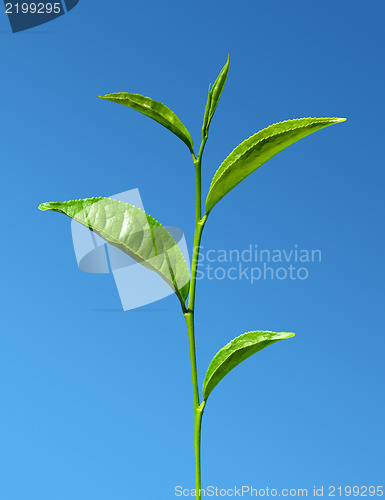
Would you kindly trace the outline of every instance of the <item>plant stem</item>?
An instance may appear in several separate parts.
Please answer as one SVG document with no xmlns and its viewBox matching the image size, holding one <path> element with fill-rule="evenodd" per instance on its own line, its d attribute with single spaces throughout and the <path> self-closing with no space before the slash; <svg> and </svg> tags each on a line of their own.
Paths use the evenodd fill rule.
<svg viewBox="0 0 385 500">
<path fill-rule="evenodd" d="M 193 391 L 194 407 L 194 413 L 200 405 L 200 400 L 199 393 L 197 372 L 196 353 L 195 345 L 194 312 L 188 312 L 184 314 L 186 322 L 187 327 L 189 344 L 190 356 L 191 370 Z"/>
<path fill-rule="evenodd" d="M 206 214 L 203 218 L 196 223 L 195 230 L 193 252 L 191 272 L 191 277 L 189 295 L 188 307 L 188 311 L 194 314 L 195 306 L 196 279 L 199 256 L 200 246 L 203 230 L 207 218 Z"/>
<path fill-rule="evenodd" d="M 207 135 L 203 137 L 198 156 L 192 155 L 196 173 L 196 208 L 194 238 L 190 285 L 189 294 L 188 309 L 183 311 L 187 327 L 189 344 L 194 406 L 194 440 L 195 462 L 196 492 L 196 498 L 201 499 L 200 491 L 201 489 L 201 427 L 205 401 L 201 405 L 200 401 L 197 370 L 197 366 L 195 340 L 195 317 L 194 319 L 195 304 L 196 278 L 201 238 L 204 226 L 207 219 L 207 214 L 201 219 L 201 161 L 203 152 L 207 139 Z"/>
<path fill-rule="evenodd" d="M 195 464 L 196 486 L 196 497 L 201 499 L 200 491 L 201 487 L 201 430 L 202 418 L 204 410 L 205 404 L 204 400 L 199 407 L 195 409 L 194 417 L 194 436 L 195 458 Z"/>
<path fill-rule="evenodd" d="M 200 404 L 197 370 L 195 339 L 195 320 L 194 316 L 196 281 L 196 276 L 199 254 L 199 248 L 203 229 L 207 216 L 196 223 L 195 229 L 193 255 L 189 296 L 188 310 L 184 315 L 187 327 L 189 343 L 191 370 L 193 391 L 194 407 L 194 439 L 195 461 L 196 491 L 196 496 L 199 500 L 201 497 L 199 492 L 201 488 L 201 424 L 205 402 Z"/>
</svg>

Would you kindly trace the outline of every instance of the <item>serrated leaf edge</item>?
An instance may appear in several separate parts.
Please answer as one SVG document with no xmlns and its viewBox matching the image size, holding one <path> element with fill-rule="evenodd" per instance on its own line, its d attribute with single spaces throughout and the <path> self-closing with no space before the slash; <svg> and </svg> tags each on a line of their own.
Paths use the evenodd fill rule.
<svg viewBox="0 0 385 500">
<path fill-rule="evenodd" d="M 186 138 L 189 144 L 184 141 L 187 146 L 192 153 L 194 152 L 193 147 L 193 140 L 190 133 L 187 128 L 173 110 L 166 105 L 160 101 L 155 100 L 150 97 L 141 94 L 133 93 L 123 91 L 121 92 L 114 92 L 110 94 L 106 94 L 105 96 L 97 96 L 100 98 L 107 101 L 111 101 L 108 96 L 114 96 L 117 94 L 126 94 L 134 96 L 143 97 L 155 103 L 165 107 L 169 111 L 173 114 L 184 128 L 186 133 L 187 133 Z M 139 104 L 142 106 L 153 111 L 156 115 L 162 117 L 162 115 L 149 106 L 144 104 Z M 134 100 L 126 97 L 125 98 L 121 97 L 113 97 L 113 99 L 123 101 L 128 99 L 129 100 L 136 104 Z"/>
<path fill-rule="evenodd" d="M 232 162 L 219 174 L 217 173 L 220 171 L 221 167 L 226 161 L 229 156 L 235 151 L 235 149 L 239 148 L 245 143 L 253 137 L 269 128 L 283 123 L 294 122 L 297 120 L 301 120 L 306 119 L 312 120 L 317 119 L 317 122 L 313 123 L 326 123 L 330 122 L 331 125 L 337 123 L 341 122 L 346 121 L 346 118 L 339 118 L 335 117 L 331 118 L 304 117 L 305 118 L 301 118 L 285 120 L 274 123 L 260 130 L 246 139 L 232 150 L 229 155 L 225 158 L 217 170 L 210 185 L 209 191 L 207 196 L 206 203 L 212 189 L 217 183 L 224 174 L 232 165 L 246 154 L 250 149 L 255 147 L 258 144 L 266 140 L 276 136 L 304 128 L 307 128 L 310 124 L 308 124 L 292 128 L 291 129 L 276 133 L 270 135 L 262 138 L 245 151 Z"/>
<path fill-rule="evenodd" d="M 50 208 L 40 208 L 44 205 L 47 205 L 51 203 L 56 204 L 60 204 L 77 202 L 84 201 L 92 201 L 111 200 L 120 204 L 133 206 L 146 215 L 146 217 L 150 217 L 156 224 L 164 229 L 169 235 L 175 243 L 178 246 L 171 234 L 167 230 L 162 224 L 145 211 L 135 205 L 124 202 L 121 200 L 115 200 L 114 198 L 106 197 L 93 197 L 91 198 L 83 198 L 72 200 L 68 200 L 64 202 L 47 202 L 40 204 L 38 208 L 42 211 L 50 211 Z M 110 239 L 119 242 L 116 238 L 106 231 L 104 231 L 106 235 L 110 237 Z M 182 251 L 179 252 L 185 264 L 188 270 L 188 266 Z M 134 254 L 141 260 L 143 260 L 142 257 L 135 252 L 130 249 L 130 251 Z M 159 274 L 158 270 L 149 264 L 154 272 Z M 65 213 L 63 214 L 79 223 L 81 223 Z M 174 292 L 179 296 L 180 296 L 179 291 L 177 288 Z M 88 226 L 89 229 L 96 233 L 98 231 L 94 231 L 91 226 Z M 188 284 L 186 283 L 182 288 Z M 183 299 L 180 297 L 181 302 Z M 172 285 L 176 288 L 174 284 Z"/>
</svg>

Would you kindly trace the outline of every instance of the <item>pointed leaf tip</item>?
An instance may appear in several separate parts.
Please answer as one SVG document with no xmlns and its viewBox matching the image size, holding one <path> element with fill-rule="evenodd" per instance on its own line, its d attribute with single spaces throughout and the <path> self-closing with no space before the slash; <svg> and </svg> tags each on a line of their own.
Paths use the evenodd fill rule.
<svg viewBox="0 0 385 500">
<path fill-rule="evenodd" d="M 47 211 L 52 209 L 53 202 L 46 202 L 41 204 L 38 207 L 39 210 L 43 211 Z"/>
</svg>

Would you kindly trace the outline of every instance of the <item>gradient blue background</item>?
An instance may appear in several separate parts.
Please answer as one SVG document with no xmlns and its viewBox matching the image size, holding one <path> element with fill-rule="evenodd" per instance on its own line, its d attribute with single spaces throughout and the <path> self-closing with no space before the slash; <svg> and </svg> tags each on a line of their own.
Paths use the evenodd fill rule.
<svg viewBox="0 0 385 500">
<path fill-rule="evenodd" d="M 250 329 L 295 330 L 296 338 L 275 345 L 246 362 L 223 381 L 210 398 L 203 422 L 203 483 L 226 487 L 248 484 L 262 488 L 311 488 L 315 485 L 384 485 L 384 207 L 383 116 L 384 104 L 384 6 L 382 2 L 257 2 L 241 0 L 234 2 L 82 2 L 66 16 L 31 31 L 12 35 L 5 12 L 0 15 L 1 68 L 0 99 L 2 198 L 0 381 L 0 498 L 5 500 L 172 499 L 175 485 L 193 488 L 192 399 L 185 325 L 175 297 L 123 314 L 112 276 L 84 274 L 78 270 L 72 248 L 69 219 L 36 210 L 40 202 L 110 194 L 139 186 L 146 210 L 162 222 L 183 228 L 191 246 L 194 194 L 194 174 L 186 146 L 164 128 L 133 111 L 97 99 L 96 95 L 124 90 L 146 94 L 169 105 L 186 124 L 198 144 L 208 84 L 214 80 L 230 51 L 232 60 L 229 78 L 212 125 L 204 163 L 204 192 L 219 163 L 240 141 L 273 122 L 301 116 L 344 116 L 349 121 L 314 134 L 274 158 L 223 200 L 210 217 L 202 245 L 207 249 L 246 248 L 250 243 L 269 248 L 321 248 L 323 263 L 312 266 L 308 281 L 208 281 L 199 283 L 197 338 L 200 381 L 214 353 L 232 338 Z"/>
</svg>

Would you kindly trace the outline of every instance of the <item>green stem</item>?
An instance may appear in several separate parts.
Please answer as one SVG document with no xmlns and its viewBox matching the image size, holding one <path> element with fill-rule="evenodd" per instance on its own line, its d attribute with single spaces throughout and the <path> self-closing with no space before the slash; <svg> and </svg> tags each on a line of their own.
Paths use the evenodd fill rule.
<svg viewBox="0 0 385 500">
<path fill-rule="evenodd" d="M 207 216 L 205 215 L 202 219 L 197 222 L 195 228 L 193 252 L 191 272 L 191 278 L 190 285 L 188 306 L 188 310 L 194 314 L 195 304 L 196 281 L 196 277 L 198 265 L 199 257 L 200 245 L 203 231 Z"/>
<path fill-rule="evenodd" d="M 202 418 L 204 410 L 205 404 L 204 400 L 199 407 L 195 409 L 194 430 L 194 437 L 195 459 L 195 464 L 196 486 L 196 497 L 201 499 L 200 491 L 201 487 L 201 432 Z"/>
<path fill-rule="evenodd" d="M 204 226 L 207 219 L 207 214 L 201 219 L 201 161 L 204 149 L 207 139 L 207 135 L 203 137 L 199 153 L 197 159 L 193 153 L 192 156 L 196 173 L 196 205 L 195 226 L 190 284 L 189 293 L 188 309 L 183 311 L 187 327 L 189 343 L 190 359 L 192 380 L 194 407 L 194 440 L 195 462 L 196 490 L 196 498 L 201 499 L 200 491 L 201 489 L 201 427 L 205 401 L 201 405 L 200 401 L 197 370 L 197 366 L 195 340 L 195 324 L 194 320 L 195 302 L 196 278 L 199 256 L 200 245 Z"/>
<path fill-rule="evenodd" d="M 193 391 L 194 407 L 194 411 L 200 406 L 199 389 L 198 385 L 197 368 L 196 357 L 195 340 L 194 317 L 193 312 L 188 312 L 184 314 L 186 322 L 187 327 L 189 344 L 190 356 L 191 370 Z"/>
<path fill-rule="evenodd" d="M 201 499 L 200 491 L 201 489 L 201 429 L 202 419 L 205 403 L 205 401 L 200 405 L 196 359 L 195 343 L 194 330 L 194 316 L 192 312 L 188 312 L 184 315 L 186 321 L 188 333 L 190 353 L 191 369 L 193 390 L 194 402 L 194 441 L 195 463 L 196 494 L 196 498 Z"/>
</svg>

